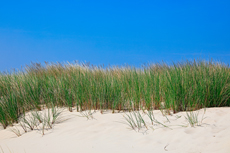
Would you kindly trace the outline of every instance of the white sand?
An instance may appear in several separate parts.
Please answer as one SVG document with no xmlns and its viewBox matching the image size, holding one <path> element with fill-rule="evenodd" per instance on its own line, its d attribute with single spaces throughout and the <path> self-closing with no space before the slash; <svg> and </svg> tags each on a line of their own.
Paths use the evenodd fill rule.
<svg viewBox="0 0 230 153">
<path fill-rule="evenodd" d="M 157 120 L 167 125 L 173 129 L 166 128 L 159 125 L 152 126 L 155 130 L 150 129 L 146 131 L 142 128 L 141 132 L 136 132 L 128 128 L 128 125 L 120 123 L 118 122 L 124 122 L 123 113 L 117 113 L 113 114 L 109 112 L 102 114 L 98 111 L 93 115 L 95 119 L 93 120 L 87 120 L 86 118 L 77 116 L 80 113 L 64 111 L 62 115 L 62 119 L 70 118 L 69 119 L 55 125 L 54 129 L 45 132 L 44 136 L 41 135 L 41 131 L 37 130 L 22 134 L 22 136 L 18 137 L 12 132 L 10 130 L 11 126 L 5 130 L 0 128 L 0 145 L 4 152 L 25 153 L 23 152 L 30 153 L 117 153 L 121 152 L 128 153 L 160 153 L 164 152 L 173 153 L 230 153 L 230 107 L 225 108 L 208 108 L 204 116 L 205 118 L 201 126 L 193 127 L 182 127 L 178 125 L 188 125 L 188 123 L 185 119 L 185 112 L 181 112 L 168 117 L 171 123 L 168 123 L 166 118 L 162 115 L 160 111 L 154 111 L 155 117 Z M 200 110 L 199 119 L 201 119 L 204 110 Z M 144 118 L 150 125 L 150 121 L 146 114 Z M 176 115 L 181 117 L 177 119 Z"/>
</svg>

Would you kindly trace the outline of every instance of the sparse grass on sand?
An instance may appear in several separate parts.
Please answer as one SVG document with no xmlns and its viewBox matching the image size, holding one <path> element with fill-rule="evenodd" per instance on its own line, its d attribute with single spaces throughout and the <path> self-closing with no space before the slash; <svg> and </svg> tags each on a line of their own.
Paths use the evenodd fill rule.
<svg viewBox="0 0 230 153">
<path fill-rule="evenodd" d="M 143 109 L 147 110 L 158 109 L 162 107 L 161 103 L 164 102 L 164 110 L 170 110 L 174 113 L 181 111 L 191 111 L 206 107 L 215 107 L 230 106 L 230 70 L 229 65 L 211 61 L 194 60 L 175 63 L 171 65 L 163 64 L 151 64 L 138 68 L 128 66 L 124 67 L 108 67 L 104 68 L 100 66 L 92 66 L 88 64 L 70 64 L 53 63 L 43 66 L 38 63 L 33 63 L 22 70 L 17 72 L 3 73 L 0 74 L 0 123 L 5 128 L 9 125 L 20 122 L 25 113 L 31 110 L 39 111 L 46 107 L 54 106 L 55 107 L 68 107 L 69 111 L 73 111 L 73 107 L 77 107 L 77 111 L 94 110 L 102 110 L 110 109 L 114 112 L 116 110 L 120 111 L 124 110 L 135 111 Z M 193 114 L 186 114 L 189 121 L 193 120 Z M 33 126 L 27 124 L 25 119 L 23 124 L 33 130 Z M 37 122 L 39 119 L 39 114 L 35 114 Z M 89 117 L 90 113 L 85 115 Z M 140 123 L 144 123 L 140 119 Z M 17 129 L 13 132 L 17 133 Z"/>
<path fill-rule="evenodd" d="M 42 111 L 33 111 L 29 112 L 25 115 L 26 114 L 22 115 L 19 119 L 19 122 L 17 126 L 13 126 L 13 127 L 9 129 L 18 136 L 18 137 L 22 135 L 22 131 L 18 129 L 22 129 L 24 133 L 35 130 L 40 131 L 40 132 L 42 136 L 45 134 L 45 130 L 48 130 L 53 128 L 55 123 L 57 122 L 57 120 L 62 112 L 61 110 L 53 106 L 52 108 L 49 108 Z"/>
</svg>

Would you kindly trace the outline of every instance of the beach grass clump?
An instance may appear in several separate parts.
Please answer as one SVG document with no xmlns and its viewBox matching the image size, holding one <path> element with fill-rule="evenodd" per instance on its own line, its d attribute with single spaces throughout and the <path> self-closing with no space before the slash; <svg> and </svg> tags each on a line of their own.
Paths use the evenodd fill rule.
<svg viewBox="0 0 230 153">
<path fill-rule="evenodd" d="M 155 130 L 153 126 L 157 126 L 160 125 L 162 127 L 171 129 L 170 127 L 157 120 L 154 115 L 153 110 L 149 110 L 146 112 L 147 111 L 143 111 L 143 115 L 141 115 L 140 111 L 132 111 L 128 113 L 126 113 L 123 116 L 125 120 L 125 122 L 124 123 L 130 127 L 130 129 L 134 130 L 135 131 L 140 132 L 140 130 L 147 130 L 151 128 L 151 129 Z M 150 121 L 150 125 L 147 121 L 146 123 L 146 119 L 144 119 L 144 116 L 147 115 L 151 122 Z M 165 117 L 167 118 L 167 122 L 170 122 L 166 115 Z"/>
<path fill-rule="evenodd" d="M 204 117 L 205 111 L 206 113 L 206 108 L 204 108 L 204 112 L 201 119 L 199 121 L 198 114 L 199 116 L 199 111 L 186 111 L 186 115 L 185 118 L 191 127 L 200 126 L 201 126 L 202 123 L 205 118 Z"/>
<path fill-rule="evenodd" d="M 112 112 L 126 110 L 133 111 L 137 111 L 141 109 L 149 110 L 154 109 L 161 109 L 161 103 L 164 102 L 164 109 L 176 113 L 182 111 L 192 111 L 206 107 L 219 107 L 230 106 L 230 66 L 223 63 L 210 61 L 195 60 L 193 61 L 186 61 L 170 64 L 149 64 L 139 68 L 129 66 L 119 67 L 111 67 L 95 66 L 88 64 L 70 63 L 66 64 L 56 63 L 47 63 L 43 65 L 39 63 L 32 63 L 19 71 L 14 71 L 6 73 L 0 73 L 0 124 L 5 128 L 9 125 L 19 122 L 19 117 L 26 112 L 35 109 L 39 111 L 51 105 L 58 107 L 68 107 L 69 111 L 78 110 L 76 111 L 97 110 L 112 110 Z"/>
<path fill-rule="evenodd" d="M 137 128 L 138 133 L 143 127 L 147 129 L 148 129 L 148 128 L 145 121 L 139 111 L 134 111 L 127 113 L 123 116 L 126 122 L 125 123 L 132 129 L 136 131 Z"/>
<path fill-rule="evenodd" d="M 54 125 L 55 123 L 56 125 L 57 120 L 60 116 L 62 112 L 63 111 L 53 106 L 52 107 L 42 111 L 34 110 L 26 114 L 23 114 L 19 117 L 18 122 L 19 122 L 18 124 L 9 129 L 18 136 L 18 137 L 22 135 L 22 133 L 20 129 L 19 131 L 19 127 L 25 133 L 36 130 L 41 132 L 42 136 L 43 135 L 45 134 L 45 130 L 53 129 Z"/>
</svg>

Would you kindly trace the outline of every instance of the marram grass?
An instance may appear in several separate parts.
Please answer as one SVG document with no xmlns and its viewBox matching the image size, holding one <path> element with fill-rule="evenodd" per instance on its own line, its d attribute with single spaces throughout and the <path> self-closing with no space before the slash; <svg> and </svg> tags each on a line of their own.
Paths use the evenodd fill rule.
<svg viewBox="0 0 230 153">
<path fill-rule="evenodd" d="M 99 66 L 91 66 L 83 64 L 66 64 L 54 63 L 43 66 L 38 63 L 33 63 L 22 70 L 18 72 L 4 73 L 0 73 L 0 123 L 4 128 L 18 121 L 19 117 L 29 110 L 40 110 L 44 107 L 48 107 L 52 105 L 60 107 L 64 106 L 69 108 L 69 111 L 73 111 L 73 107 L 77 108 L 77 111 L 91 110 L 92 109 L 101 110 L 110 109 L 114 111 L 148 109 L 146 110 L 158 109 L 162 109 L 162 101 L 164 104 L 164 109 L 171 109 L 175 113 L 180 111 L 193 110 L 199 109 L 205 107 L 215 107 L 230 106 L 230 67 L 222 63 L 207 61 L 196 60 L 192 61 L 187 61 L 176 63 L 172 65 L 162 64 L 150 64 L 141 68 L 129 67 L 109 67 L 103 68 Z"/>
</svg>

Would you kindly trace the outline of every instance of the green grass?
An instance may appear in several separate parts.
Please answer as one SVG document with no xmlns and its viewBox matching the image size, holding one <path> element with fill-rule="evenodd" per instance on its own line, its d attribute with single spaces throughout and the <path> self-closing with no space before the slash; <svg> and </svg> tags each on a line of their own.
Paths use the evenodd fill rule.
<svg viewBox="0 0 230 153">
<path fill-rule="evenodd" d="M 94 110 L 105 110 L 109 109 L 113 111 L 132 110 L 138 110 L 145 109 L 149 110 L 156 109 L 161 109 L 161 102 L 164 102 L 164 109 L 173 110 L 174 113 L 181 111 L 191 111 L 206 107 L 215 107 L 230 106 L 230 66 L 222 63 L 207 61 L 196 60 L 192 61 L 184 61 L 168 65 L 164 63 L 160 64 L 151 64 L 138 68 L 128 66 L 124 67 L 110 67 L 92 66 L 85 64 L 67 64 L 53 63 L 43 66 L 38 63 L 33 63 L 22 70 L 18 72 L 0 73 L 0 123 L 5 128 L 9 125 L 19 121 L 19 118 L 28 111 L 36 109 L 38 111 L 50 105 L 60 107 L 64 106 L 69 108 L 69 111 L 73 111 L 73 107 L 77 107 L 77 111 Z"/>
<path fill-rule="evenodd" d="M 60 116 L 62 112 L 60 109 L 53 106 L 51 106 L 51 107 L 44 111 L 32 111 L 26 115 L 27 114 L 23 114 L 19 119 L 19 123 L 20 124 L 16 125 L 9 129 L 19 137 L 22 135 L 21 131 L 22 130 L 26 133 L 30 131 L 36 130 L 40 131 L 43 136 L 45 134 L 45 130 L 52 129 L 57 122 L 57 120 Z M 20 131 L 19 128 L 21 129 Z"/>
<path fill-rule="evenodd" d="M 206 111 L 206 109 L 204 109 L 204 112 L 201 119 L 200 120 L 198 119 L 199 111 L 194 112 L 192 111 L 186 112 L 186 114 L 185 118 L 188 122 L 191 127 L 200 126 L 201 126 L 202 123 L 205 118 L 204 119 L 204 115 Z"/>
<path fill-rule="evenodd" d="M 127 124 L 131 129 L 136 130 L 136 128 L 139 133 L 139 130 L 143 127 L 145 127 L 147 130 L 148 128 L 145 121 L 139 111 L 133 111 L 128 113 L 127 113 L 123 116 L 126 122 L 124 123 Z"/>
</svg>

